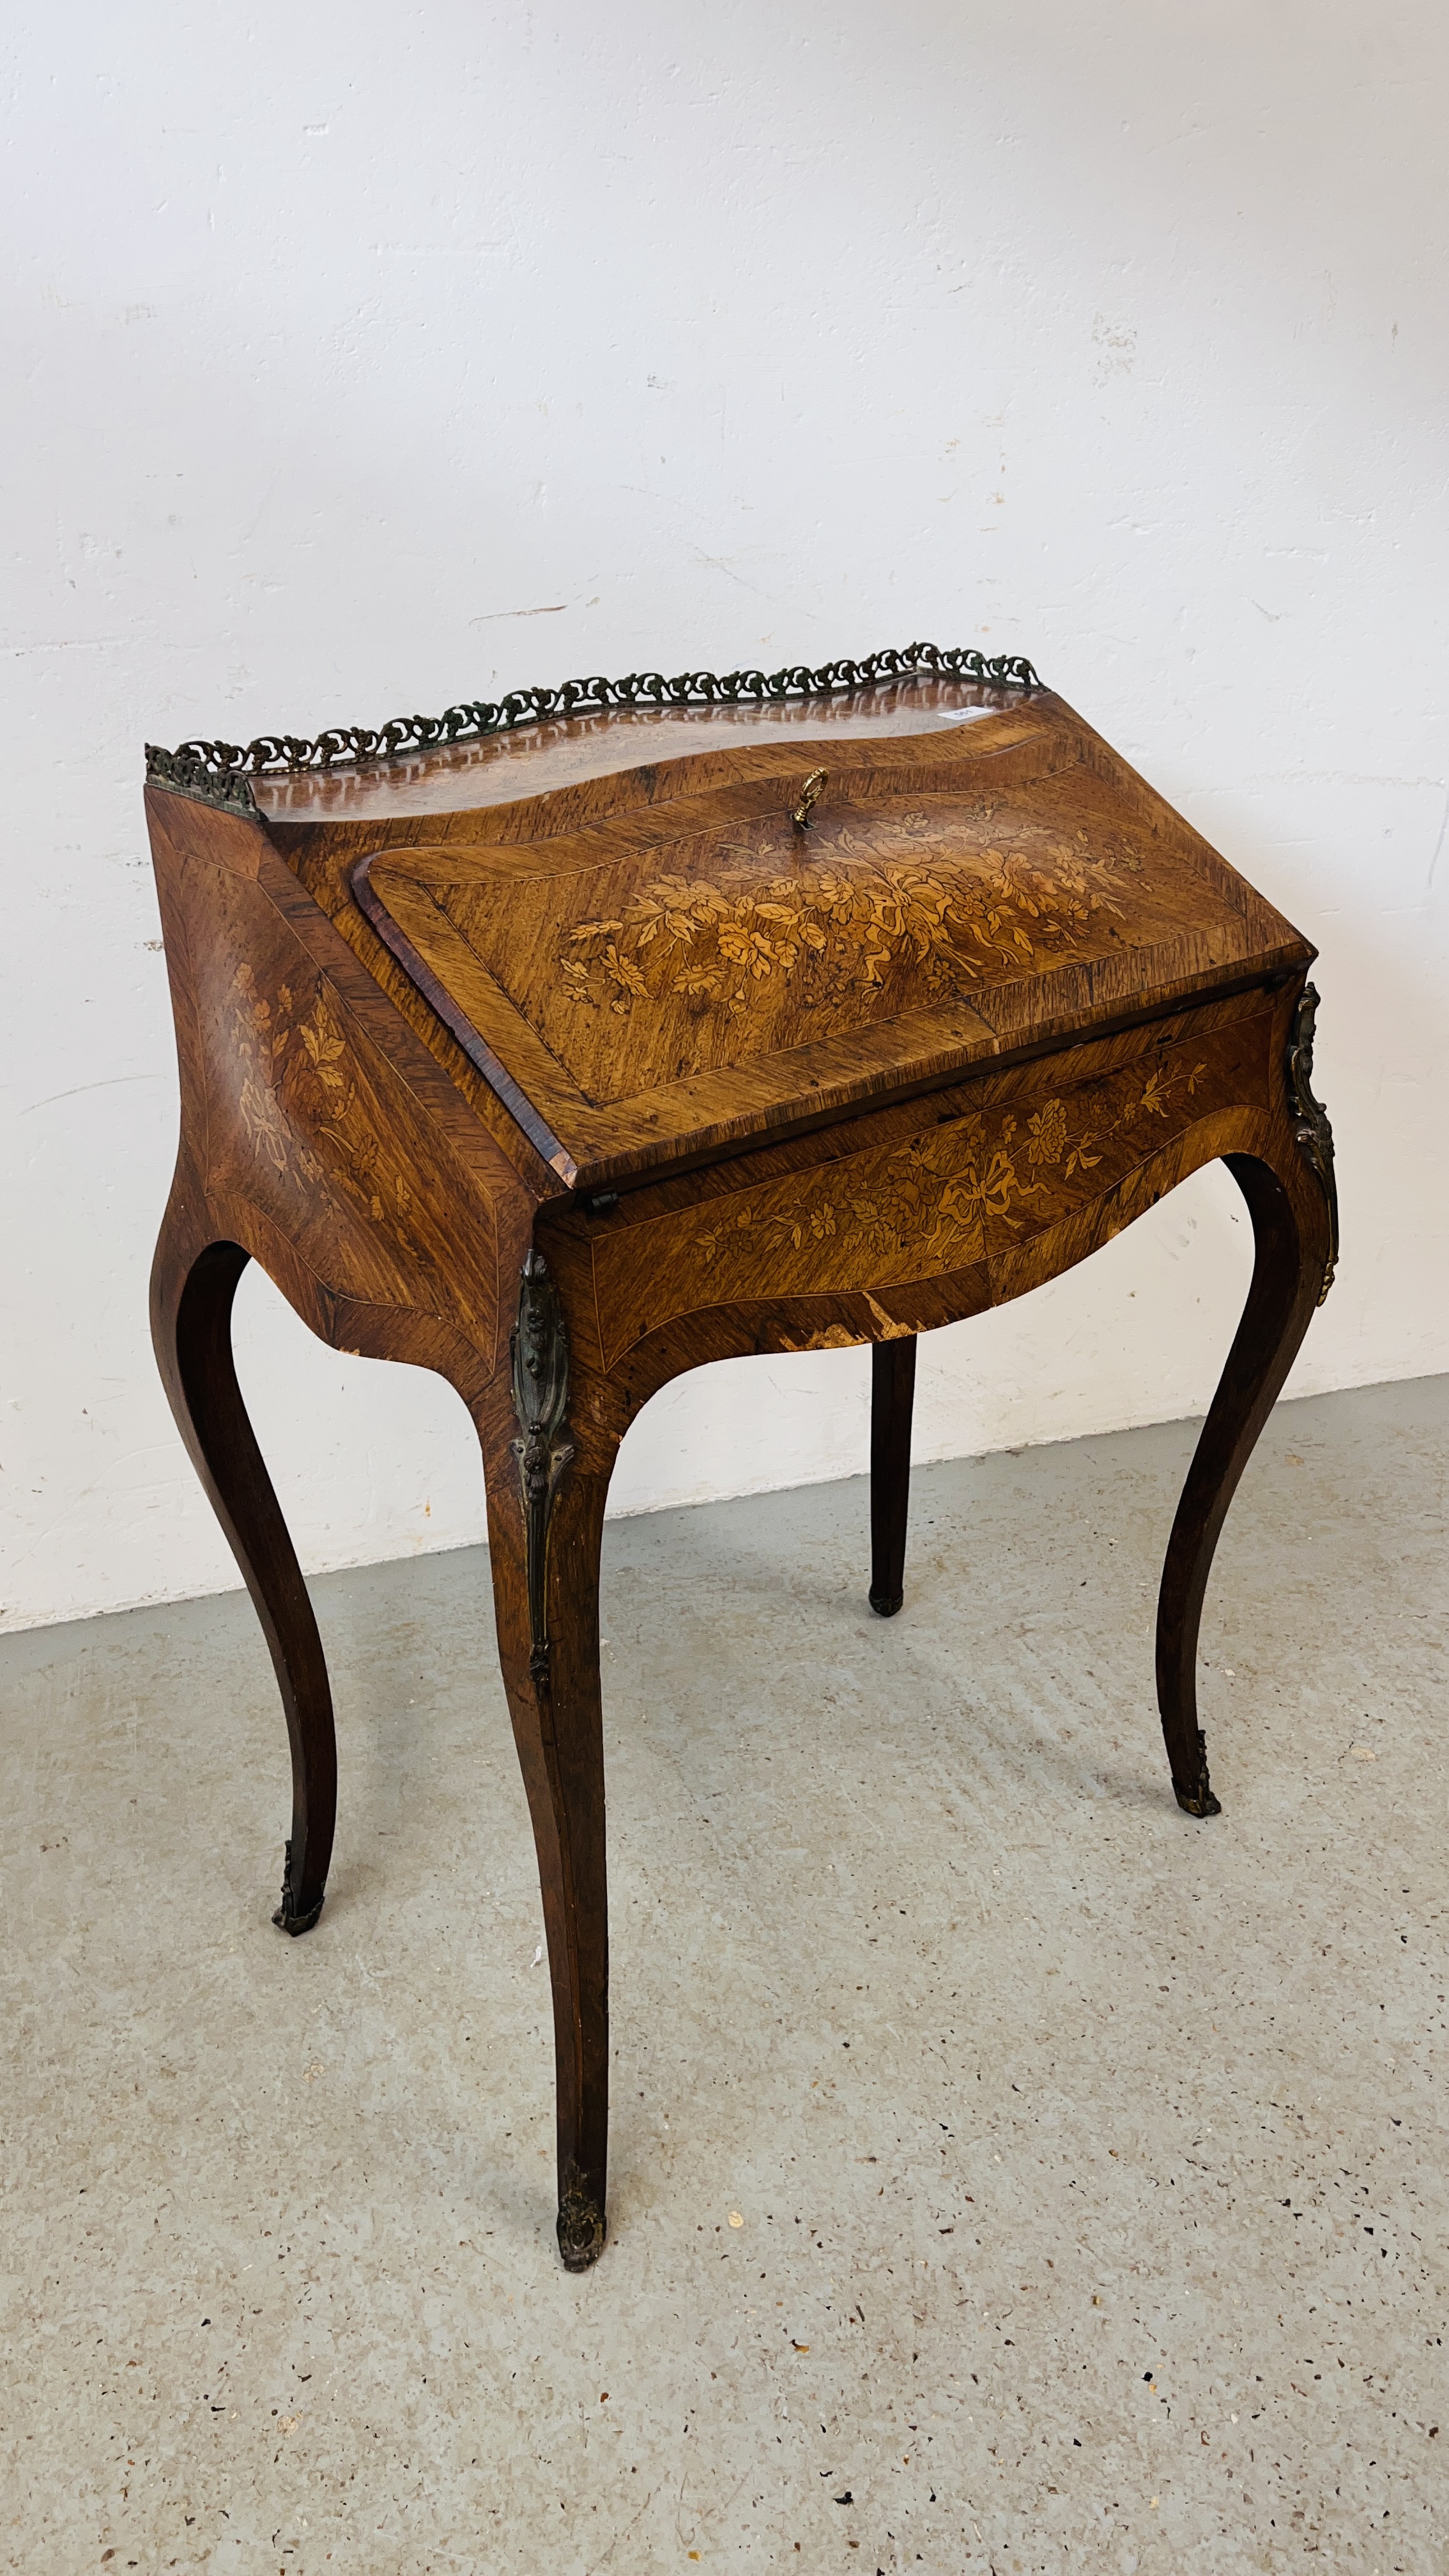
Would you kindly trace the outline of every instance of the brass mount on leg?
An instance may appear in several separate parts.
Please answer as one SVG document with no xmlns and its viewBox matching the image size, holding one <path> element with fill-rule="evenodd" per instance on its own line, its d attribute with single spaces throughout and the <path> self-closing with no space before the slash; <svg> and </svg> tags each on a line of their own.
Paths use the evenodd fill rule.
<svg viewBox="0 0 1449 2576">
<path fill-rule="evenodd" d="M 1313 1170 L 1326 1199 L 1329 1218 L 1329 1245 L 1317 1303 L 1323 1305 L 1334 1279 L 1339 1251 L 1339 1224 L 1332 1129 L 1326 1109 L 1313 1093 L 1312 1082 L 1316 1014 L 1321 1001 L 1317 989 L 1309 982 L 1299 997 L 1287 1056 L 1286 1076 L 1296 1142 Z"/>
<path fill-rule="evenodd" d="M 518 1321 L 511 1337 L 512 1399 L 522 1435 L 512 1443 L 518 1466 L 524 1506 L 524 1552 L 530 1623 L 530 1674 L 536 1686 L 547 1684 L 549 1661 L 546 1588 L 549 1526 L 557 1489 L 575 1452 L 566 1417 L 569 1391 L 569 1360 L 567 1334 L 557 1290 L 541 1255 L 531 1249 L 522 1266 Z"/>
</svg>

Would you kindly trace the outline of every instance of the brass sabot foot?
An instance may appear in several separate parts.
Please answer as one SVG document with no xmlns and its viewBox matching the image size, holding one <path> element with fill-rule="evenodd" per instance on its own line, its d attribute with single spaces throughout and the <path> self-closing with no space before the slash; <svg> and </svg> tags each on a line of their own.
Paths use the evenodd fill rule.
<svg viewBox="0 0 1449 2576">
<path fill-rule="evenodd" d="M 598 2261 L 604 2247 L 606 2224 L 602 2208 L 577 2177 L 570 2185 L 560 2203 L 556 2225 L 560 2255 L 565 2267 L 574 2272 L 585 2271 Z"/>
<path fill-rule="evenodd" d="M 284 1872 L 280 1904 L 271 1917 L 273 1924 L 293 1937 L 299 1936 L 314 1927 L 320 1916 L 325 1900 L 325 1891 L 304 1914 L 294 1910 L 291 1877 L 291 1843 L 289 1839 L 285 1845 Z"/>
<path fill-rule="evenodd" d="M 1198 1767 L 1195 1775 L 1186 1785 L 1174 1779 L 1174 1790 L 1178 1805 L 1185 1812 L 1201 1820 L 1221 1813 L 1220 1803 L 1211 1788 L 1203 1732 L 1198 1729 Z"/>
</svg>

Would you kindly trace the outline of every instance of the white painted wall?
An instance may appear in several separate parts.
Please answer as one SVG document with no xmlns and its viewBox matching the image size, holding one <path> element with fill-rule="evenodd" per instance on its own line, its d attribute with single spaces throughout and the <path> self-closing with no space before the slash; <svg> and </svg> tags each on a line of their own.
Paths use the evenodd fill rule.
<svg viewBox="0 0 1449 2576">
<path fill-rule="evenodd" d="M 1023 650 L 1322 947 L 1320 1077 L 1339 1135 L 1346 1254 L 1293 1382 L 1300 1392 L 1449 1367 L 1446 1237 L 1445 257 L 1442 121 L 1449 25 L 1430 0 L 1365 11 L 1352 0 L 1040 1 L 1014 12 L 961 0 L 837 0 L 827 12 L 755 0 L 561 0 L 552 9 L 368 0 L 216 7 L 64 0 L 11 21 L 4 110 L 5 637 L 3 1623 L 35 1623 L 236 1580 L 159 1396 L 144 1328 L 145 1276 L 176 1134 L 174 1056 L 138 791 L 142 739 L 365 721 L 578 671 L 817 658 L 917 637 Z M 1246 1275 L 1246 1229 L 1221 1173 L 1203 1174 L 1076 1277 L 928 1343 L 919 1415 L 923 1454 L 953 1454 L 1185 1413 L 1206 1403 Z M 332 1566 L 475 1538 L 482 1508 L 467 1419 L 439 1382 L 328 1354 L 254 1273 L 240 1299 L 243 1372 L 308 1566 Z M 856 1352 L 708 1371 L 663 1396 L 630 1435 L 615 1491 L 621 1509 L 834 1475 L 864 1464 L 866 1367 Z"/>
</svg>

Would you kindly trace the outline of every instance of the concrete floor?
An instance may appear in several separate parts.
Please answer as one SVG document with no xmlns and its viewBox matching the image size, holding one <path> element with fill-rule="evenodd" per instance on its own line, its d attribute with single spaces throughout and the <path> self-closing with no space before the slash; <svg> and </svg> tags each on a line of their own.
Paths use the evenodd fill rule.
<svg viewBox="0 0 1449 2576">
<path fill-rule="evenodd" d="M 927 2571 L 1442 2569 L 1449 2558 L 1443 1631 L 1448 1378 L 1300 1402 L 1275 1416 L 1228 1527 L 1205 1625 L 1204 1716 L 1223 1817 L 1198 1825 L 1173 1805 L 1152 1702 L 1150 1622 L 1158 1559 L 1193 1433 L 1179 1425 L 919 1472 L 905 1613 L 887 1626 L 866 1612 L 863 1481 L 622 1523 L 609 1531 L 607 1695 L 615 1938 L 612 2241 L 597 2271 L 571 2279 L 554 2257 L 549 2043 L 532 1847 L 494 1664 L 482 1555 L 471 1552 L 326 1579 L 316 1589 L 339 1698 L 343 1789 L 337 1861 L 320 1929 L 294 1945 L 270 1929 L 287 1801 L 283 1728 L 250 1608 L 235 1595 L 4 1642 L 4 2252 L 1 2567 L 395 2576 L 541 2570 L 562 2576 L 701 2568 Z"/>
</svg>

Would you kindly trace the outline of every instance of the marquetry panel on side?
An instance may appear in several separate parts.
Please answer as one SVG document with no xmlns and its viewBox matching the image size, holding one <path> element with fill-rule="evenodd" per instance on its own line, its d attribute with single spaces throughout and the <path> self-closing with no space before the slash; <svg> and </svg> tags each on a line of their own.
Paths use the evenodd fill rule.
<svg viewBox="0 0 1449 2576">
<path fill-rule="evenodd" d="M 267 850 L 256 827 L 156 796 L 152 829 L 181 1059 L 184 1148 L 222 1233 L 231 1212 L 248 1209 L 327 1293 L 357 1305 L 434 1315 L 460 1330 L 490 1369 L 500 1347 L 499 1213 L 511 1190 L 528 1211 L 514 1176 L 459 1101 L 453 1136 L 445 1084 L 406 1030 L 368 1026 L 386 1006 L 375 992 L 343 989 L 358 968 L 322 922 L 320 943 L 286 911 L 307 901 Z M 427 1101 L 399 1059 L 411 1051 L 440 1095 Z M 269 867 L 279 875 L 282 909 L 262 881 Z M 519 1233 L 519 1208 L 508 1208 L 506 1232 Z"/>
<path fill-rule="evenodd" d="M 425 1046 L 536 1198 L 560 1196 L 566 1185 L 512 1115 L 494 1087 L 476 1067 L 415 980 L 387 948 L 359 906 L 346 873 L 352 854 L 346 833 L 306 832 L 282 852 L 298 881 L 414 1035 Z"/>
</svg>

